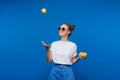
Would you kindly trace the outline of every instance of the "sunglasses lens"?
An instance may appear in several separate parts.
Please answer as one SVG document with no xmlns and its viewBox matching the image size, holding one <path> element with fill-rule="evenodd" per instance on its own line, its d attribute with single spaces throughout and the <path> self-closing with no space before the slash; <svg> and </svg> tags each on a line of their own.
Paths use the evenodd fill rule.
<svg viewBox="0 0 120 80">
<path fill-rule="evenodd" d="M 60 28 L 59 26 L 58 30 L 62 29 Z"/>
<path fill-rule="evenodd" d="M 62 28 L 62 31 L 65 31 L 65 28 Z"/>
<path fill-rule="evenodd" d="M 66 31 L 65 30 L 65 28 L 60 28 L 59 26 L 58 30 Z"/>
</svg>

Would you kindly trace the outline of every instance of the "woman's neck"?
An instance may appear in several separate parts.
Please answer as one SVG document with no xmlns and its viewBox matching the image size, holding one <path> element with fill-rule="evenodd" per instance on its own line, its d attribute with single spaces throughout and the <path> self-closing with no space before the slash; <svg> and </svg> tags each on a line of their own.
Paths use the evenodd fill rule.
<svg viewBox="0 0 120 80">
<path fill-rule="evenodd" d="M 61 41 L 65 41 L 64 42 L 68 41 L 68 39 L 66 35 L 65 37 L 61 37 Z"/>
</svg>

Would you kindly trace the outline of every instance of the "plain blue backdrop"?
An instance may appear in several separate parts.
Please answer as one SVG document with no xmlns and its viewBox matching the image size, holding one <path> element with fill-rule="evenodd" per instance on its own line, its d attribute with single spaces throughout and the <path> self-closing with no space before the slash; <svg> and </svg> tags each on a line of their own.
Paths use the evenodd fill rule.
<svg viewBox="0 0 120 80">
<path fill-rule="evenodd" d="M 43 40 L 47 42 L 48 43 L 50 43 L 54 41 L 59 40 L 59 37 L 57 33 L 57 28 L 63 23 L 74 24 L 76 27 L 69 39 L 69 40 L 74 42 L 76 43 L 78 48 L 77 50 L 78 54 L 81 51 L 86 51 L 88 54 L 88 58 L 80 61 L 77 63 L 73 65 L 73 68 L 76 80 L 120 80 L 120 1 L 118 0 L 0 0 L 0 80 L 47 80 L 50 70 L 52 66 L 52 63 L 48 64 L 46 60 L 45 53 L 45 48 L 42 46 L 40 41 Z M 47 9 L 47 13 L 45 14 L 41 14 L 41 10 L 42 8 L 46 8 Z"/>
</svg>

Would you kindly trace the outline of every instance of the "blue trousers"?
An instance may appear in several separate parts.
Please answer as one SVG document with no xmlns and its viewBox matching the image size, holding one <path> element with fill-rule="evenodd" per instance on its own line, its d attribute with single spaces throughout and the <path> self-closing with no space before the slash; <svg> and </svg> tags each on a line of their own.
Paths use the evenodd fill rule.
<svg viewBox="0 0 120 80">
<path fill-rule="evenodd" d="M 68 65 L 70 66 L 64 65 L 54 65 L 50 73 L 48 80 L 75 80 L 74 78 L 73 69 L 72 71 L 72 66 Z"/>
</svg>

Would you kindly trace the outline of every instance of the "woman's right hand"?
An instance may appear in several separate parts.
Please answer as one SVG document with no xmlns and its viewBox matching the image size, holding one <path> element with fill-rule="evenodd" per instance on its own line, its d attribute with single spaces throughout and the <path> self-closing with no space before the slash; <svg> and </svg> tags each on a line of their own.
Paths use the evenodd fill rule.
<svg viewBox="0 0 120 80">
<path fill-rule="evenodd" d="M 50 44 L 47 44 L 43 41 L 41 41 L 42 45 L 46 48 L 50 48 Z"/>
</svg>

